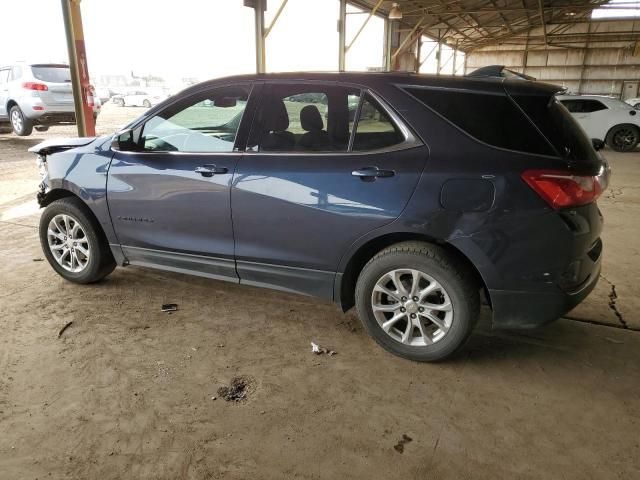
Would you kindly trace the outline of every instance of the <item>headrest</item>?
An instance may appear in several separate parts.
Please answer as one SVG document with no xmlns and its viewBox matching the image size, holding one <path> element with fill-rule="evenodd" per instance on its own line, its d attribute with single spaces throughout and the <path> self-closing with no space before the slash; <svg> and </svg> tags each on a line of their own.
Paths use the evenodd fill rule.
<svg viewBox="0 0 640 480">
<path fill-rule="evenodd" d="M 271 131 L 278 132 L 287 130 L 289 126 L 289 117 L 284 102 L 280 99 L 275 99 L 268 105 L 266 118 L 264 122 L 264 129 L 267 131 Z"/>
<path fill-rule="evenodd" d="M 318 109 L 315 105 L 307 105 L 301 110 L 300 115 L 300 119 L 302 128 L 306 131 L 322 130 L 324 128 L 324 124 L 320 113 Z"/>
</svg>

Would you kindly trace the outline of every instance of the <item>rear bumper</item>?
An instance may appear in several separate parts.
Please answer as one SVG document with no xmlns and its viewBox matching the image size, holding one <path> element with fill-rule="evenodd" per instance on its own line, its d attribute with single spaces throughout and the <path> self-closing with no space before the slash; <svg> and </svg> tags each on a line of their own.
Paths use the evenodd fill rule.
<svg viewBox="0 0 640 480">
<path fill-rule="evenodd" d="M 76 120 L 75 111 L 69 112 L 45 112 L 41 115 L 36 117 L 32 117 L 31 119 L 35 124 L 42 125 L 54 125 L 75 124 Z M 99 112 L 94 110 L 94 118 L 96 118 Z"/>
<path fill-rule="evenodd" d="M 572 291 L 564 292 L 559 289 L 555 292 L 541 291 L 525 291 L 489 290 L 493 313 L 493 328 L 500 329 L 524 329 L 538 327 L 558 319 L 583 301 L 595 287 L 599 279 L 601 266 L 600 258 L 594 263 L 593 269 L 584 283 Z"/>
</svg>

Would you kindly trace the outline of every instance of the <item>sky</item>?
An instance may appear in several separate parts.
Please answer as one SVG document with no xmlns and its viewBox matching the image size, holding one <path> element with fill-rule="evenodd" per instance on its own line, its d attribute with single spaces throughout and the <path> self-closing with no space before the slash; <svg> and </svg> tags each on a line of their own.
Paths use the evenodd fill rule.
<svg viewBox="0 0 640 480">
<path fill-rule="evenodd" d="M 634 17 L 640 16 L 640 0 L 636 1 L 632 0 L 610 0 L 609 4 L 621 4 L 617 8 L 613 9 L 601 8 L 597 9 L 592 12 L 592 18 L 596 19 L 601 18 Z M 624 7 L 630 7 L 628 8 L 622 8 Z"/>
<path fill-rule="evenodd" d="M 243 6 L 243 0 L 82 0 L 81 5 L 89 69 L 91 75 L 115 74 L 158 75 L 168 80 L 194 77 L 201 80 L 239 73 L 255 72 L 254 14 L 252 9 Z M 335 0 L 290 0 L 267 39 L 267 71 L 338 70 L 338 42 L 337 23 L 339 2 Z M 0 42 L 0 66 L 19 60 L 38 62 L 68 62 L 60 0 L 1 0 L 4 15 L 3 30 L 4 41 Z M 347 55 L 347 70 L 357 70 L 382 66 L 384 21 L 374 16 Z M 347 15 L 347 43 L 351 39 L 367 15 Z M 265 21 L 268 26 L 282 0 L 269 0 Z M 14 42 L 6 39 L 20 39 Z"/>
</svg>

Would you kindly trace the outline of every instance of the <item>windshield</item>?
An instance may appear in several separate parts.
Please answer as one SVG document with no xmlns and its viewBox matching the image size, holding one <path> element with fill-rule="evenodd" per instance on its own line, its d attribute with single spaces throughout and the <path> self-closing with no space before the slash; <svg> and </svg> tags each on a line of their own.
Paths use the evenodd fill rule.
<svg viewBox="0 0 640 480">
<path fill-rule="evenodd" d="M 60 65 L 35 65 L 31 67 L 33 75 L 37 80 L 54 83 L 60 83 L 71 82 L 70 72 L 69 67 Z"/>
<path fill-rule="evenodd" d="M 525 113 L 545 136 L 562 157 L 579 162 L 600 162 L 589 138 L 569 112 L 554 96 L 548 97 L 540 95 L 514 95 L 513 98 Z"/>
</svg>

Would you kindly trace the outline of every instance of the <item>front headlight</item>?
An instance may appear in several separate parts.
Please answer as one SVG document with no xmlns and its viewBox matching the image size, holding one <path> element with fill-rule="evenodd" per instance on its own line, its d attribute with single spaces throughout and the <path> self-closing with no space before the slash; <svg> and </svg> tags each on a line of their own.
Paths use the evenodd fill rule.
<svg viewBox="0 0 640 480">
<path fill-rule="evenodd" d="M 47 167 L 46 157 L 39 155 L 38 155 L 36 159 L 36 163 L 41 179 L 45 179 L 43 178 L 48 174 Z"/>
</svg>

